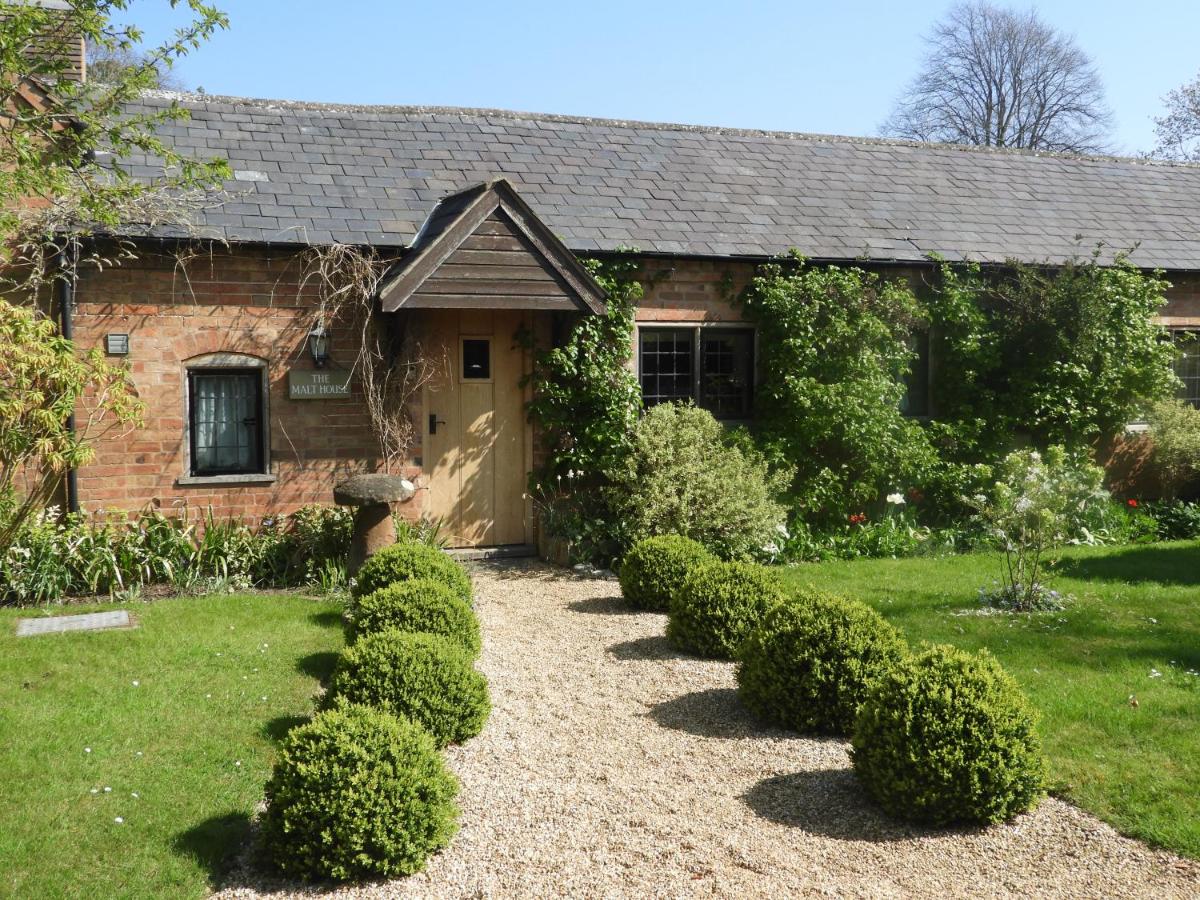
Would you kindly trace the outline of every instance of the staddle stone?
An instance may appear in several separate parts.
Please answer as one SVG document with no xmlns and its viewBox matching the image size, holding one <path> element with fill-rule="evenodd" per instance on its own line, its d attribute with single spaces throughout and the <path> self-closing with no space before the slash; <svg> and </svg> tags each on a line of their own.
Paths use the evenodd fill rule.
<svg viewBox="0 0 1200 900">
<path fill-rule="evenodd" d="M 337 505 L 360 506 L 398 502 L 410 499 L 415 493 L 415 488 L 411 481 L 400 476 L 381 473 L 371 473 L 354 476 L 334 486 L 334 500 Z"/>
<path fill-rule="evenodd" d="M 335 486 L 334 499 L 338 505 L 356 506 L 351 546 L 347 566 L 348 574 L 354 575 L 368 558 L 382 548 L 395 543 L 396 535 L 390 504 L 409 500 L 415 495 L 415 487 L 412 482 L 400 476 L 378 473 L 356 475 Z"/>
</svg>

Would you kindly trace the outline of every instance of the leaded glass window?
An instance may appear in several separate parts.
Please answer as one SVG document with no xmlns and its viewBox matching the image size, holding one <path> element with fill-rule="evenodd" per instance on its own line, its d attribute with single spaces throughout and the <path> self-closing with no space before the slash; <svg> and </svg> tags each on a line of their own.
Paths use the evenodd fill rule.
<svg viewBox="0 0 1200 900">
<path fill-rule="evenodd" d="M 751 328 L 693 327 L 648 327 L 639 329 L 639 373 L 644 401 L 647 406 L 665 402 L 692 400 L 721 419 L 747 419 L 751 413 L 754 383 L 754 334 Z"/>
</svg>

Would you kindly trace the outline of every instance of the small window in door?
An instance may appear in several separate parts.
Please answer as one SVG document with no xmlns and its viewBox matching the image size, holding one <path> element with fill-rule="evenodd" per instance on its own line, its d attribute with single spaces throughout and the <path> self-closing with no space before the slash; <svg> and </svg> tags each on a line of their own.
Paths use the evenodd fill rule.
<svg viewBox="0 0 1200 900">
<path fill-rule="evenodd" d="M 490 349 L 491 341 L 487 338 L 463 338 L 462 343 L 462 380 L 486 381 L 491 379 L 490 358 Z"/>
</svg>

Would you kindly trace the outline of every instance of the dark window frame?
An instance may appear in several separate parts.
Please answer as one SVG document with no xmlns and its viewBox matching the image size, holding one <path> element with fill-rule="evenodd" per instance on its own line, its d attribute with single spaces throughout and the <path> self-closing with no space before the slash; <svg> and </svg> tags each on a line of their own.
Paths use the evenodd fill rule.
<svg viewBox="0 0 1200 900">
<path fill-rule="evenodd" d="M 645 336 L 672 333 L 688 335 L 687 346 L 690 362 L 687 392 L 654 393 L 649 396 L 662 398 L 646 405 L 664 402 L 690 400 L 703 408 L 709 408 L 714 404 L 707 402 L 705 378 L 711 376 L 705 370 L 706 355 L 705 338 L 723 333 L 744 334 L 748 340 L 748 358 L 743 362 L 748 382 L 745 393 L 744 408 L 736 415 L 722 415 L 719 410 L 710 409 L 718 420 L 730 422 L 748 421 L 753 418 L 755 392 L 757 385 L 757 330 L 751 325 L 744 323 L 664 323 L 658 324 L 639 325 L 637 331 L 636 361 L 639 388 L 646 403 L 645 379 L 651 374 L 645 371 Z M 680 373 L 668 373 L 668 377 L 678 377 Z M 662 377 L 655 373 L 653 377 Z"/>
<path fill-rule="evenodd" d="M 904 416 L 918 420 L 929 420 L 933 414 L 933 383 L 934 365 L 932 355 L 933 340 L 930 330 L 916 330 L 910 336 L 910 344 L 909 349 L 917 354 L 917 358 L 912 361 L 910 370 L 903 380 L 905 391 L 901 401 L 901 411 Z M 916 383 L 916 379 L 920 379 L 921 385 L 920 398 L 922 402 L 917 409 L 913 409 L 911 400 Z"/>
<path fill-rule="evenodd" d="M 266 423 L 265 388 L 265 369 L 254 366 L 197 366 L 187 368 L 188 431 L 189 435 L 189 476 L 199 478 L 268 474 L 265 434 Z M 254 453 L 252 465 L 245 467 L 217 468 L 200 466 L 197 444 L 199 433 L 197 414 L 196 379 L 204 376 L 239 376 L 253 379 L 254 417 L 252 446 Z"/>
<path fill-rule="evenodd" d="M 1179 394 L 1179 398 L 1200 410 L 1200 327 L 1171 327 L 1169 331 L 1172 342 L 1180 351 L 1184 350 L 1182 344 L 1187 343 L 1186 353 L 1182 352 L 1173 365 L 1173 370 L 1176 376 L 1184 384 Z M 1184 365 L 1194 366 L 1195 374 L 1191 374 L 1188 370 L 1180 371 Z"/>
</svg>

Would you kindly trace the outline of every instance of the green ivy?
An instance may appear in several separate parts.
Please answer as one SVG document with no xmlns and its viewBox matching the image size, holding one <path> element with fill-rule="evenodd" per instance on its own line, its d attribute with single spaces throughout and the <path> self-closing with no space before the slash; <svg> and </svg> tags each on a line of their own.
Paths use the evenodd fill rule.
<svg viewBox="0 0 1200 900">
<path fill-rule="evenodd" d="M 1010 449 L 1014 434 L 1024 434 L 1040 449 L 1056 444 L 1071 448 L 1087 448 L 1139 418 L 1151 401 L 1172 395 L 1177 383 L 1170 367 L 1176 353 L 1156 321 L 1169 285 L 1159 273 L 1143 273 L 1120 254 L 1112 266 L 1103 266 L 1096 255 L 1052 270 L 1013 262 L 986 272 L 977 265 L 940 265 L 938 281 L 928 300 L 935 364 L 943 376 L 934 380 L 934 402 L 938 420 L 937 441 L 946 457 L 960 461 L 991 461 Z"/>
<path fill-rule="evenodd" d="M 914 356 L 907 341 L 922 323 L 923 309 L 908 285 L 855 267 L 814 267 L 795 253 L 791 258 L 764 266 L 740 299 L 748 317 L 758 326 L 761 380 L 757 399 L 757 433 L 770 455 L 797 467 L 793 490 L 797 505 L 808 518 L 823 519 L 853 513 L 889 493 L 918 484 L 934 456 L 921 426 L 900 413 L 904 384 Z"/>
<path fill-rule="evenodd" d="M 619 518 L 607 509 L 604 490 L 629 454 L 633 429 L 642 407 L 640 388 L 629 364 L 633 343 L 634 315 L 644 290 L 638 278 L 640 263 L 629 255 L 605 260 L 585 259 L 583 263 L 608 294 L 606 314 L 579 316 L 561 345 L 536 351 L 532 373 L 533 397 L 527 409 L 530 420 L 538 426 L 542 459 L 530 477 L 530 490 L 550 532 L 571 541 L 577 557 L 611 557 L 619 543 Z"/>
</svg>

